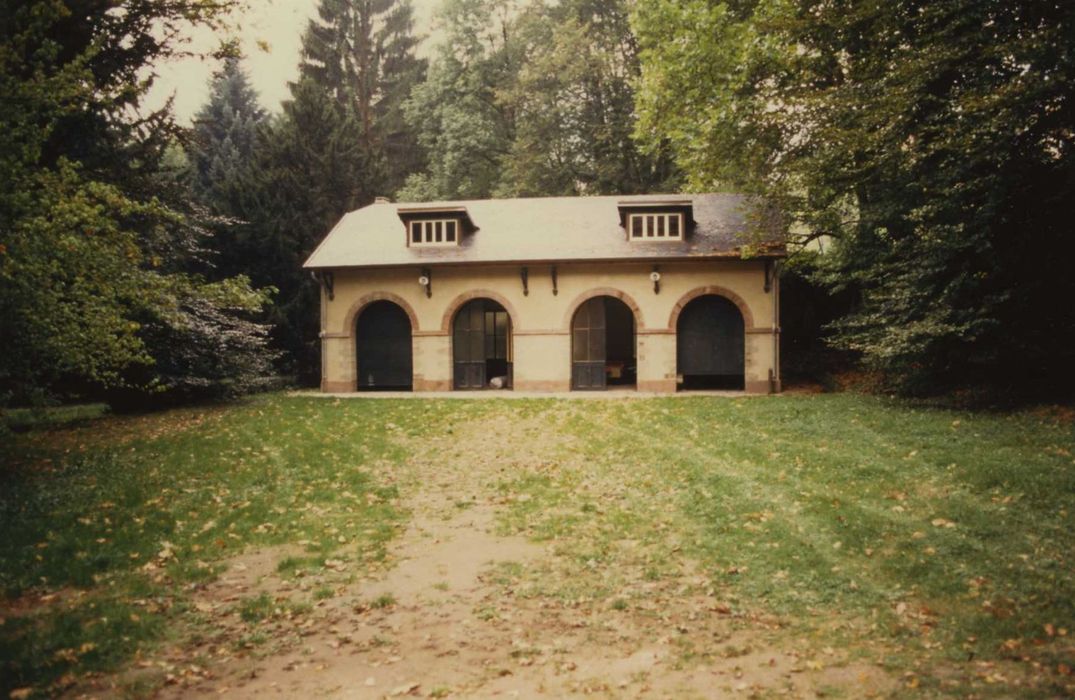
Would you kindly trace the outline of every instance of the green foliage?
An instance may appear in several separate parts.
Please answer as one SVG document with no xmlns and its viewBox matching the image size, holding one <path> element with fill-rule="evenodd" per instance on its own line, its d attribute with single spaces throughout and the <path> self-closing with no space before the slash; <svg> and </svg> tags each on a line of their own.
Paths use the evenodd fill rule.
<svg viewBox="0 0 1075 700">
<path fill-rule="evenodd" d="M 762 0 L 743 3 L 651 0 L 640 4 L 634 20 L 642 42 L 644 67 L 637 134 L 645 140 L 668 139 L 694 189 L 727 186 L 763 195 L 790 216 L 802 237 L 833 237 L 832 254 L 824 256 L 818 278 L 831 289 L 855 294 L 859 305 L 832 327 L 832 343 L 861 353 L 869 365 L 885 371 L 905 391 L 937 390 L 957 383 L 986 382 L 996 387 L 1054 391 L 1071 387 L 1055 378 L 1070 375 L 1075 319 L 1070 303 L 1075 287 L 1061 257 L 1072 212 L 1075 61 L 1071 52 L 1075 10 L 1069 3 L 947 1 L 892 3 Z"/>
<path fill-rule="evenodd" d="M 550 6 L 543 2 L 529 4 L 516 23 L 516 32 L 524 58 L 511 84 L 499 96 L 516 119 L 515 137 L 505 167 L 501 191 L 521 196 L 642 193 L 676 190 L 676 175 L 666 150 L 659 143 L 651 156 L 640 152 L 632 138 L 634 123 L 634 85 L 640 74 L 636 41 L 628 21 L 627 3 L 573 0 Z"/>
<path fill-rule="evenodd" d="M 628 23 L 625 3 L 576 0 L 551 6 L 541 1 L 525 4 L 504 0 L 448 0 L 441 9 L 446 36 L 437 51 L 426 82 L 416 87 L 405 109 L 430 157 L 427 171 L 411 177 L 398 196 L 406 200 L 457 199 L 489 197 L 629 193 L 674 188 L 674 171 L 661 147 L 652 156 L 640 153 L 632 139 L 634 96 L 633 84 L 639 73 L 636 45 Z"/>
<path fill-rule="evenodd" d="M 154 310 L 144 316 L 140 335 L 149 347 L 156 348 L 153 367 L 136 383 L 165 393 L 169 402 L 211 398 L 230 398 L 271 387 L 275 353 L 267 349 L 269 326 L 252 320 L 269 304 L 271 290 L 252 290 L 248 279 L 242 275 L 215 282 L 186 277 L 177 278 L 168 293 L 167 314 Z M 138 393 L 112 392 L 112 401 L 138 402 L 143 397 Z"/>
<path fill-rule="evenodd" d="M 519 57 L 511 26 L 512 3 L 508 0 L 446 0 L 439 10 L 445 37 L 438 46 L 426 80 L 415 88 L 405 107 L 406 117 L 418 133 L 419 141 L 428 153 L 428 171 L 411 177 L 396 197 L 405 201 L 482 198 L 491 196 L 500 179 L 501 162 L 509 150 L 514 135 L 514 117 L 497 99 L 498 92 L 508 84 L 517 69 Z"/>
<path fill-rule="evenodd" d="M 255 180 L 248 235 L 236 242 L 234 258 L 244 264 L 255 284 L 272 285 L 280 291 L 269 317 L 276 328 L 274 344 L 286 353 L 286 368 L 308 382 L 318 376 L 320 359 L 318 333 L 319 329 L 318 288 L 301 265 L 319 242 L 346 212 L 366 204 L 375 181 L 357 117 L 331 97 L 324 88 L 307 78 L 292 87 L 293 99 L 284 103 L 283 111 L 261 135 L 257 156 L 252 165 Z"/>
<path fill-rule="evenodd" d="M 188 149 L 192 183 L 195 192 L 214 214 L 246 220 L 252 207 L 250 192 L 251 180 L 250 167 L 258 148 L 259 129 L 268 117 L 237 57 L 226 58 L 221 70 L 212 78 L 209 101 L 196 113 Z M 227 240 L 220 243 L 222 257 L 231 270 L 236 262 L 228 260 L 231 246 Z M 233 235 L 242 235 L 241 225 L 238 231 L 228 231 Z"/>
<path fill-rule="evenodd" d="M 56 171 L 28 172 L 16 185 L 20 207 L 4 206 L 6 223 L 0 269 L 0 313 L 5 331 L 0 338 L 0 377 L 7 390 L 23 397 L 68 373 L 103 383 L 117 383 L 127 366 L 151 363 L 132 311 L 143 304 L 142 283 L 147 277 L 137 264 L 142 258 L 135 233 L 120 226 L 119 219 L 139 209 L 110 185 L 82 180 L 75 165 L 63 160 Z M 8 195 L 6 204 L 16 197 Z"/>
<path fill-rule="evenodd" d="M 190 150 L 193 176 L 203 205 L 224 219 L 217 223 L 220 275 L 247 275 L 255 286 L 273 287 L 277 293 L 264 318 L 273 325 L 272 345 L 282 351 L 281 368 L 310 384 L 319 374 L 318 289 L 301 265 L 332 226 L 347 212 L 370 203 L 375 195 L 393 192 L 423 161 L 423 154 L 402 116 L 402 103 L 426 68 L 417 57 L 410 0 L 323 0 L 304 34 L 300 75 L 280 116 L 267 120 L 237 60 L 227 62 L 212 82 L 209 101 L 196 116 Z"/>
<path fill-rule="evenodd" d="M 235 352 L 262 353 L 264 329 L 243 320 L 266 302 L 266 295 L 250 290 L 240 278 L 207 286 L 199 272 L 205 266 L 208 215 L 190 204 L 187 191 L 168 162 L 168 146 L 175 131 L 167 109 L 139 118 L 131 117 L 149 85 L 139 76 L 144 67 L 171 54 L 179 31 L 190 23 L 211 25 L 228 4 L 194 4 L 169 0 L 152 4 L 132 3 L 117 13 L 110 2 L 93 2 L 73 14 L 61 3 L 39 0 L 6 10 L 0 41 L 0 79 L 6 99 L 0 105 L 0 318 L 5 332 L 0 337 L 0 398 L 27 401 L 53 390 L 61 383 L 98 392 L 101 387 L 126 387 L 157 391 L 175 385 L 160 370 L 175 353 L 188 356 L 189 384 L 211 389 L 221 380 L 235 388 L 250 378 L 197 373 L 220 350 L 191 342 L 193 334 L 164 337 L 149 331 L 155 322 L 190 330 L 198 317 L 201 336 L 231 335 L 226 344 Z M 261 368 L 256 357 L 232 358 L 232 368 Z"/>
<path fill-rule="evenodd" d="M 300 80 L 312 81 L 338 102 L 348 117 L 356 119 L 368 169 L 375 169 L 377 176 L 371 179 L 371 189 L 362 190 L 363 199 L 370 198 L 372 188 L 379 194 L 387 194 L 395 190 L 407 175 L 421 164 L 422 155 L 410 130 L 402 118 L 402 105 L 414 86 L 424 78 L 425 61 L 414 56 L 418 41 L 413 32 L 413 11 L 411 0 L 320 0 L 317 19 L 311 20 L 303 39 L 303 56 L 300 66 Z"/>
</svg>

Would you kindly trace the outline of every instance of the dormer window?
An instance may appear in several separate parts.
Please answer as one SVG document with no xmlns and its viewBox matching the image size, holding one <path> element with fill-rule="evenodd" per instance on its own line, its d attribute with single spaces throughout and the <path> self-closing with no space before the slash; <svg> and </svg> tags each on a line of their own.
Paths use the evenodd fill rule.
<svg viewBox="0 0 1075 700">
<path fill-rule="evenodd" d="M 627 217 L 627 224 L 630 240 L 661 241 L 683 240 L 684 218 L 682 213 L 666 213 L 654 212 L 652 213 L 630 213 Z"/>
<path fill-rule="evenodd" d="M 411 248 L 437 248 L 463 246 L 465 236 L 473 234 L 477 229 L 464 206 L 415 205 L 397 208 L 397 213 L 404 225 L 406 245 Z"/>
<path fill-rule="evenodd" d="M 410 245 L 415 246 L 453 246 L 458 245 L 459 236 L 458 229 L 458 219 L 433 219 L 431 220 L 412 220 L 408 222 L 410 233 Z"/>
<path fill-rule="evenodd" d="M 637 198 L 618 202 L 618 207 L 620 224 L 629 242 L 683 242 L 691 237 L 693 229 L 693 202 L 688 199 L 648 199 Z"/>
</svg>

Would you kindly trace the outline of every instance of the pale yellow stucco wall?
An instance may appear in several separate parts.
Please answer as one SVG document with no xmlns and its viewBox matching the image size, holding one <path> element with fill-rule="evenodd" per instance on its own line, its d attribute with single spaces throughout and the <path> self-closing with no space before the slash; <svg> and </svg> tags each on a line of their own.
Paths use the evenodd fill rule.
<svg viewBox="0 0 1075 700">
<path fill-rule="evenodd" d="M 414 384 L 415 391 L 452 389 L 451 323 L 455 311 L 470 298 L 489 297 L 501 302 L 512 316 L 514 383 L 515 390 L 565 391 L 570 389 L 570 324 L 575 308 L 590 295 L 611 292 L 636 309 L 638 384 L 640 391 L 676 391 L 676 345 L 674 311 L 701 292 L 720 293 L 737 303 L 745 318 L 745 379 L 748 392 L 779 391 L 777 281 L 765 291 L 765 262 L 737 260 L 661 263 L 660 293 L 655 294 L 650 276 L 653 266 L 648 263 L 562 263 L 557 265 L 557 292 L 554 296 L 549 265 L 529 265 L 529 295 L 524 295 L 519 266 L 470 266 L 432 268 L 432 297 L 418 284 L 419 268 L 335 270 L 332 300 L 322 288 L 322 388 L 327 391 L 354 391 L 356 384 L 355 319 L 365 305 L 383 297 L 397 302 L 412 316 Z"/>
</svg>

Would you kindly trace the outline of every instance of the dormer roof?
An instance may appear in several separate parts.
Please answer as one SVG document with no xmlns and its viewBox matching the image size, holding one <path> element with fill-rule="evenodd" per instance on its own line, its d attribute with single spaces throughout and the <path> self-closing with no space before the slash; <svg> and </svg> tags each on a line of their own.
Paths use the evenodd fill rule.
<svg viewBox="0 0 1075 700">
<path fill-rule="evenodd" d="M 708 194 L 525 198 L 412 203 L 376 203 L 346 214 L 303 265 L 311 269 L 447 264 L 467 264 L 698 259 L 703 258 L 739 258 L 748 244 L 756 257 L 780 257 L 785 254 L 780 231 L 747 237 L 753 200 L 740 194 Z M 672 211 L 686 213 L 687 229 L 682 241 L 667 242 L 630 241 L 623 226 L 629 212 Z M 470 235 L 463 236 L 458 246 L 431 248 L 406 245 L 406 222 L 416 217 L 443 218 L 459 216 Z"/>
<path fill-rule="evenodd" d="M 472 233 L 478 229 L 471 218 L 465 205 L 436 205 L 414 204 L 401 204 L 396 206 L 396 211 L 401 221 L 405 224 L 412 220 L 427 219 L 448 219 L 453 218 L 462 222 L 465 233 Z"/>
<path fill-rule="evenodd" d="M 627 216 L 631 213 L 682 213 L 689 226 L 693 226 L 693 200 L 689 198 L 677 198 L 646 197 L 631 199 L 622 199 L 616 203 L 619 214 L 620 226 L 626 226 Z"/>
</svg>

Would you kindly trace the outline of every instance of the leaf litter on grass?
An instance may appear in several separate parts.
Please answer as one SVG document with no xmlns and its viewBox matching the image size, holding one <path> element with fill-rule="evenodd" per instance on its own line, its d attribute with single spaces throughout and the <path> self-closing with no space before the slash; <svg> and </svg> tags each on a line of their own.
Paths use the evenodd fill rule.
<svg viewBox="0 0 1075 700">
<path fill-rule="evenodd" d="M 275 397 L 243 421 L 288 414 L 295 420 L 261 449 L 242 420 L 226 424 L 230 478 L 214 482 L 214 501 L 163 534 L 148 520 L 132 538 L 135 568 L 165 558 L 159 586 L 175 600 L 168 619 L 206 618 L 190 637 L 171 641 L 173 689 L 256 693 L 270 667 L 282 668 L 276 681 L 333 694 L 333 683 L 369 689 L 370 698 L 419 682 L 412 693 L 471 694 L 542 688 L 561 695 L 651 693 L 660 696 L 822 692 L 1028 695 L 1070 693 L 1071 628 L 1070 509 L 1070 429 L 1044 419 L 913 410 L 867 397 L 820 395 L 769 400 L 653 399 L 618 402 L 330 402 Z M 200 599 L 206 580 L 225 580 L 238 549 L 258 550 L 298 545 L 275 553 L 256 582 L 226 601 Z M 470 563 L 457 572 L 443 558 L 458 548 L 502 548 L 516 534 L 535 541 L 537 549 L 499 564 Z M 420 530 L 393 544 L 394 512 L 410 511 Z M 192 557 L 211 566 L 197 579 L 172 573 Z M 352 464 L 366 477 L 355 486 L 325 472 Z M 278 488 L 256 480 L 266 469 L 287 479 Z M 343 444 L 339 431 L 363 430 L 369 437 Z M 419 664 L 443 670 L 437 678 L 418 672 Z M 196 585 L 179 596 L 172 592 L 181 580 Z M 379 595 L 392 595 L 393 605 L 374 607 Z M 431 630 L 427 636 L 403 633 L 414 628 Z M 476 528 L 484 544 L 466 540 Z M 361 679 L 340 669 L 361 668 Z"/>
</svg>

